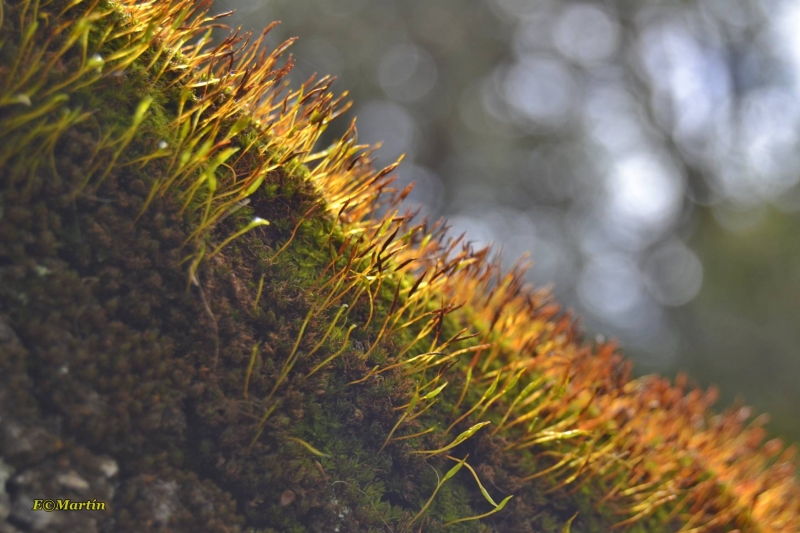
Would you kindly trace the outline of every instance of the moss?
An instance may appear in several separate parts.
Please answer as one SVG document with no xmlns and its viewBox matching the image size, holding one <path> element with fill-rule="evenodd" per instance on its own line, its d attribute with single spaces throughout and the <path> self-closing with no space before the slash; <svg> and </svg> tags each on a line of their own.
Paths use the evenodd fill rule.
<svg viewBox="0 0 800 533">
<path fill-rule="evenodd" d="M 70 98 L 50 109 L 35 96 L 46 87 L 32 81 L 31 98 L 42 114 L 32 118 L 4 84 L 0 96 L 0 176 L 0 324 L 20 338 L 0 361 L 4 375 L 0 397 L 20 399 L 0 406 L 1 419 L 41 432 L 25 451 L 8 438 L 0 442 L 0 457 L 17 470 L 30 470 L 57 449 L 63 463 L 92 473 L 80 458 L 86 449 L 112 457 L 121 466 L 110 512 L 99 518 L 101 528 L 123 531 L 559 531 L 577 513 L 571 532 L 606 531 L 644 505 L 647 512 L 631 521 L 630 531 L 672 531 L 693 516 L 669 516 L 670 507 L 648 503 L 659 494 L 660 460 L 671 441 L 659 435 L 642 437 L 622 418 L 636 419 L 655 398 L 693 398 L 657 383 L 649 388 L 628 382 L 612 349 L 584 346 L 571 321 L 537 293 L 519 288 L 519 275 L 499 278 L 480 252 L 458 252 L 429 227 L 413 230 L 380 201 L 388 173 L 372 170 L 351 131 L 310 169 L 301 158 L 337 110 L 324 84 L 282 100 L 277 56 L 226 71 L 235 54 L 197 58 L 190 47 L 167 63 L 168 43 L 193 42 L 205 29 L 192 17 L 155 37 L 146 30 L 149 20 L 165 28 L 192 9 L 189 2 L 147 5 L 101 3 L 89 10 L 112 9 L 109 16 L 90 24 L 87 51 L 108 58 L 102 76 L 88 70 L 64 87 Z M 62 13 L 65 1 L 56 0 L 38 9 L 44 26 L 33 45 L 55 55 L 67 37 L 56 28 L 80 27 L 77 7 Z M 8 3 L 3 24 L 9 38 L 0 50 L 0 74 L 20 55 L 35 3 Z M 446 472 L 465 456 L 494 499 L 514 494 L 505 509 L 480 520 L 446 523 L 493 510 L 465 467 L 441 486 L 426 512 L 419 514 Z M 52 87 L 81 70 L 80 39 L 42 75 Z M 714 531 L 713 514 L 737 510 L 718 526 L 752 524 L 728 501 L 738 502 L 718 486 L 704 531 Z M 701 463 L 701 478 L 666 470 L 663 483 L 685 483 L 687 495 L 715 472 Z M 433 453 L 481 420 L 493 423 L 444 453 Z M 24 476 L 15 481 L 17 499 L 43 486 L 25 486 Z M 600 502 L 617 485 L 635 496 Z M 231 236 L 249 228 L 254 216 L 269 220 L 221 247 Z M 92 109 L 60 126 L 65 109 Z M 688 423 L 664 407 L 664 424 Z M 686 469 L 698 463 L 677 446 Z M 22 69 L 43 68 L 34 54 Z M 651 480 L 654 492 L 634 488 Z M 130 63 L 126 50 L 142 52 Z M 132 32 L 108 41 L 121 28 Z M 241 150 L 221 158 L 233 144 Z"/>
</svg>

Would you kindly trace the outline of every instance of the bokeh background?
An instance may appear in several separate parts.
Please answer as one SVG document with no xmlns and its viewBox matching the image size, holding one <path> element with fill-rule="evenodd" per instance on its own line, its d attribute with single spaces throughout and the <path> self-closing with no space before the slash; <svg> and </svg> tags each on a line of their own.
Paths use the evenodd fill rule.
<svg viewBox="0 0 800 533">
<path fill-rule="evenodd" d="M 297 62 L 292 78 L 299 83 L 315 72 L 337 75 L 337 91 L 349 90 L 356 105 L 330 134 L 340 133 L 356 115 L 361 142 L 383 142 L 379 163 L 388 164 L 405 152 L 399 175 L 400 184 L 417 182 L 409 202 L 430 217 L 447 216 L 454 231 L 463 232 L 478 246 L 494 241 L 508 266 L 528 251 L 534 263 L 528 278 L 537 285 L 552 285 L 555 296 L 581 316 L 587 333 L 617 338 L 639 374 L 688 372 L 701 386 L 719 385 L 724 406 L 741 396 L 752 407 L 772 414 L 771 431 L 800 442 L 800 31 L 800 2 L 792 0 L 468 0 L 215 0 L 214 11 L 238 10 L 226 23 L 258 32 L 275 19 L 283 22 L 269 37 L 271 47 L 294 35 L 300 38 L 291 50 Z"/>
</svg>

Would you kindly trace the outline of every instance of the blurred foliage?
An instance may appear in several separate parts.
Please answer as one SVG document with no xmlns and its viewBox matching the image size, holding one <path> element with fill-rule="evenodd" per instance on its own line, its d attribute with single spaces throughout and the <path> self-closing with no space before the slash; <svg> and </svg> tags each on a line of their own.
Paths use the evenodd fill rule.
<svg viewBox="0 0 800 533">
<path fill-rule="evenodd" d="M 773 431 L 800 441 L 800 360 L 797 318 L 800 314 L 800 246 L 796 239 L 800 201 L 800 40 L 794 32 L 800 21 L 800 8 L 789 0 L 695 0 L 574 2 L 561 0 L 289 0 L 215 1 L 216 10 L 238 9 L 227 24 L 257 31 L 276 19 L 283 22 L 268 38 L 271 47 L 294 35 L 301 38 L 292 48 L 297 64 L 292 75 L 298 83 L 315 72 L 339 76 L 338 89 L 351 91 L 361 141 L 382 142 L 381 164 L 407 153 L 398 184 L 418 183 L 408 203 L 430 217 L 448 216 L 455 232 L 465 231 L 478 244 L 497 242 L 508 265 L 528 250 L 534 263 L 529 279 L 538 284 L 553 283 L 556 296 L 583 317 L 587 331 L 611 333 L 637 362 L 637 372 L 688 370 L 702 384 L 718 383 L 727 402 L 740 393 L 749 404 L 774 415 Z M 329 132 L 329 140 L 349 125 L 345 118 Z"/>
</svg>

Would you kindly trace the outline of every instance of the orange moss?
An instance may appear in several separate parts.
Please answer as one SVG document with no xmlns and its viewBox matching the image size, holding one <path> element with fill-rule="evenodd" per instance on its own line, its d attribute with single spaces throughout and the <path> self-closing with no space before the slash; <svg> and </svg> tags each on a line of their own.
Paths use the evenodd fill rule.
<svg viewBox="0 0 800 533">
<path fill-rule="evenodd" d="M 625 527 L 657 514 L 665 528 L 677 520 L 683 532 L 712 532 L 734 528 L 763 533 L 797 532 L 800 525 L 800 489 L 795 479 L 794 449 L 775 441 L 763 443 L 762 418 L 745 425 L 750 413 L 745 407 L 714 415 L 715 391 L 687 390 L 687 379 L 681 376 L 674 385 L 657 376 L 630 380 L 629 366 L 611 343 L 585 343 L 573 320 L 544 294 L 525 285 L 520 264 L 505 273 L 486 250 L 476 250 L 447 234 L 444 224 L 412 223 L 413 214 L 400 211 L 408 190 L 392 190 L 394 164 L 382 170 L 373 168 L 372 149 L 358 145 L 355 121 L 339 141 L 322 152 L 312 152 L 326 126 L 347 108 L 330 91 L 331 78 L 311 79 L 293 91 L 284 79 L 293 62 L 279 60 L 292 41 L 268 52 L 263 43 L 269 27 L 255 41 L 236 32 L 217 45 L 207 46 L 208 32 L 222 16 L 206 16 L 210 0 L 194 3 L 187 0 L 105 3 L 65 2 L 43 46 L 24 36 L 0 84 L 0 123 L 6 143 L 0 150 L 3 179 L 12 186 L 33 182 L 37 166 L 28 164 L 38 153 L 19 156 L 36 143 L 51 152 L 65 130 L 90 119 L 90 114 L 65 114 L 61 122 L 38 120 L 65 105 L 58 93 L 110 79 L 138 66 L 154 74 L 143 88 L 127 129 L 104 134 L 88 160 L 85 182 L 74 194 L 94 195 L 108 175 L 128 167 L 159 168 L 138 214 L 146 214 L 154 202 L 176 197 L 192 227 L 183 244 L 191 251 L 183 260 L 191 284 L 201 287 L 197 274 L 222 248 L 230 236 L 254 230 L 258 223 L 220 237 L 217 225 L 283 175 L 300 175 L 319 194 L 298 220 L 282 220 L 289 240 L 268 258 L 271 264 L 290 245 L 302 224 L 333 218 L 337 226 L 327 234 L 329 261 L 309 291 L 314 297 L 290 347 L 271 355 L 277 379 L 266 388 L 262 413 L 253 428 L 252 449 L 278 406 L 276 395 L 289 379 L 302 350 L 311 359 L 332 334 L 344 342 L 316 356 L 329 367 L 349 343 L 336 322 L 343 316 L 370 333 L 363 351 L 350 354 L 364 368 L 349 384 L 350 389 L 374 384 L 382 374 L 399 374 L 416 384 L 379 451 L 401 446 L 405 455 L 459 453 L 458 464 L 465 464 L 464 443 L 480 435 L 519 464 L 521 485 L 542 477 L 553 491 L 586 485 L 595 504 L 611 504 L 622 516 L 616 526 Z M 173 92 L 174 118 L 160 128 L 172 134 L 141 153 L 129 154 L 127 148 L 143 127 L 150 107 L 172 105 L 149 93 L 158 83 L 160 92 Z M 47 2 L 26 0 L 12 13 L 29 29 Z M 52 69 L 68 56 L 78 63 L 77 72 L 55 85 L 47 84 Z M 200 287 L 203 305 L 213 321 L 218 345 L 209 372 L 216 371 L 220 334 L 214 314 Z M 257 351 L 253 349 L 244 386 L 252 395 L 263 390 L 250 384 Z M 324 335 L 310 340 L 303 335 L 311 322 L 322 322 Z M 286 437 L 318 455 L 326 455 L 298 437 Z M 417 431 L 431 416 L 441 423 L 439 427 Z M 393 436 L 402 423 L 411 424 L 409 434 Z M 352 309 L 369 310 L 360 319 Z M 252 309 L 268 309 L 256 301 Z"/>
</svg>

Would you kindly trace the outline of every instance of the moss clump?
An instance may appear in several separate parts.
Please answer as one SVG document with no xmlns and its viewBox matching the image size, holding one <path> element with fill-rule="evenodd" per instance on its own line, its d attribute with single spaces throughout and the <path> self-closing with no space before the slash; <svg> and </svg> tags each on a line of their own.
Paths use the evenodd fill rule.
<svg viewBox="0 0 800 533">
<path fill-rule="evenodd" d="M 291 91 L 282 81 L 291 63 L 280 63 L 285 45 L 270 51 L 235 34 L 218 45 L 207 44 L 207 3 L 22 1 L 2 3 L 0 54 L 0 366 L 0 472 L 6 472 L 11 526 L 59 531 L 549 531 L 606 532 L 616 525 L 634 531 L 792 531 L 800 513 L 790 454 L 774 441 L 762 446 L 758 427 L 743 428 L 748 412 L 709 413 L 713 395 L 655 378 L 632 381 L 615 347 L 584 344 L 573 322 L 548 297 L 523 286 L 519 268 L 503 275 L 487 256 L 447 237 L 440 224 L 413 226 L 397 209 L 406 191 L 391 193 L 391 168 L 376 170 L 351 129 L 327 151 L 311 154 L 317 138 L 342 109 L 324 77 Z M 72 517 L 30 513 L 27 500 L 38 496 L 109 499 L 107 513 Z"/>
</svg>

